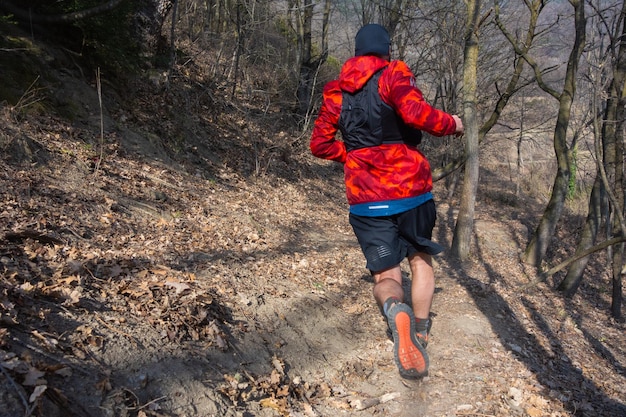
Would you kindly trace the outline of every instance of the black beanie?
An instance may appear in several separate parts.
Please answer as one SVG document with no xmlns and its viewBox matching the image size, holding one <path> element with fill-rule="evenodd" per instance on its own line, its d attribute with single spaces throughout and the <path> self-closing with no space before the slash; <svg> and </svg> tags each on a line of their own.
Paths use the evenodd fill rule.
<svg viewBox="0 0 626 417">
<path fill-rule="evenodd" d="M 355 39 L 355 56 L 360 56 L 370 54 L 375 54 L 384 56 L 389 54 L 390 41 L 390 37 L 387 31 L 383 26 L 376 24 L 369 24 L 362 27 L 357 33 Z"/>
</svg>

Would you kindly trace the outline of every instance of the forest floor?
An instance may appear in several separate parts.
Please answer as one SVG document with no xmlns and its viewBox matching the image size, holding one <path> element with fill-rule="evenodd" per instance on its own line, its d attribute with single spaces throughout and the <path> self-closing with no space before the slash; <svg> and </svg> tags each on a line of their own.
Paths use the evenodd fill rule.
<svg viewBox="0 0 626 417">
<path fill-rule="evenodd" d="M 171 91 L 138 89 L 132 112 L 113 106 L 100 117 L 94 85 L 61 76 L 56 105 L 71 103 L 85 112 L 71 123 L 58 116 L 25 114 L 5 104 L 0 118 L 0 416 L 295 416 L 425 416 L 626 416 L 626 342 L 624 326 L 609 319 L 610 281 L 602 259 L 594 260 L 578 293 L 569 301 L 554 291 L 555 282 L 542 282 L 518 260 L 543 206 L 539 202 L 515 198 L 507 185 L 491 172 L 482 172 L 471 260 L 460 264 L 444 253 L 435 259 L 436 280 L 429 376 L 414 382 L 399 378 L 386 326 L 371 296 L 372 283 L 347 219 L 341 167 L 309 156 L 305 137 L 289 146 L 273 146 L 272 137 L 291 141 L 288 134 L 220 113 L 194 116 L 205 121 L 185 132 L 186 142 L 173 154 L 162 138 L 175 136 L 165 114 L 179 103 Z M 438 221 L 435 240 L 449 247 L 458 205 L 437 182 Z M 568 232 L 580 224 L 580 218 L 571 215 L 555 240 L 562 239 L 550 256 L 554 263 L 572 251 Z M 104 137 L 99 136 L 99 122 L 104 119 Z"/>
</svg>

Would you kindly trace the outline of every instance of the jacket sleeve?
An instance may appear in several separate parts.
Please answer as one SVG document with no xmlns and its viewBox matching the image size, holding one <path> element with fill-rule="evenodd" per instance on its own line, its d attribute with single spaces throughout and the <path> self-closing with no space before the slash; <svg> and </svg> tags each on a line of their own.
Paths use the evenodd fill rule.
<svg viewBox="0 0 626 417">
<path fill-rule="evenodd" d="M 341 141 L 336 140 L 335 136 L 338 130 L 338 123 L 341 110 L 341 102 L 342 94 L 337 81 L 331 81 L 324 87 L 323 96 L 323 101 L 317 118 L 314 124 L 312 135 L 310 142 L 310 148 L 313 155 L 317 157 L 344 163 L 346 159 L 346 151 L 345 144 Z"/>
<path fill-rule="evenodd" d="M 435 136 L 441 136 L 454 134 L 456 127 L 456 123 L 450 114 L 433 107 L 425 101 L 422 93 L 416 85 L 415 78 L 409 67 L 403 61 L 393 61 L 381 78 L 381 99 L 393 107 L 407 125 Z"/>
</svg>

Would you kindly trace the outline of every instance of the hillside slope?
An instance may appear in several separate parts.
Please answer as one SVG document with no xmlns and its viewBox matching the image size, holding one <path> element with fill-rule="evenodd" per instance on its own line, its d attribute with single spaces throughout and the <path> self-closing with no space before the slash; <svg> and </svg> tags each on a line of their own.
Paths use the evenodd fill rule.
<svg viewBox="0 0 626 417">
<path fill-rule="evenodd" d="M 253 103 L 232 103 L 207 93 L 206 88 L 180 75 L 165 86 L 141 79 L 121 87 L 104 82 L 102 107 L 94 80 L 66 68 L 62 53 L 41 45 L 31 45 L 2 60 L 3 76 L 17 83 L 43 75 L 33 87 L 0 109 L 0 272 L 0 415 L 60 416 L 512 416 L 626 416 L 626 349 L 623 326 L 607 319 L 608 281 L 600 268 L 572 301 L 562 300 L 546 283 L 521 289 L 536 278 L 518 260 L 533 219 L 534 204 L 506 205 L 503 200 L 479 198 L 473 261 L 459 266 L 445 254 L 438 257 L 430 376 L 416 383 L 399 379 L 384 324 L 371 296 L 371 283 L 347 219 L 340 166 L 310 157 L 304 137 L 298 138 L 280 113 L 256 111 Z M 437 184 L 439 219 L 436 240 L 449 246 L 456 205 Z M 481 185 L 481 196 L 508 193 L 492 184 Z"/>
</svg>

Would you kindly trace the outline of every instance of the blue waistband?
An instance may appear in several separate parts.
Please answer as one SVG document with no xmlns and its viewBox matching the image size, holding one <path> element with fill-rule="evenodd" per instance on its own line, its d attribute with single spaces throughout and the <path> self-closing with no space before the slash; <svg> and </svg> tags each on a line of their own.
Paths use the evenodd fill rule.
<svg viewBox="0 0 626 417">
<path fill-rule="evenodd" d="M 361 216 L 370 217 L 378 217 L 394 215 L 410 210 L 434 198 L 433 197 L 431 192 L 426 193 L 415 197 L 393 200 L 350 205 L 350 213 Z"/>
</svg>

